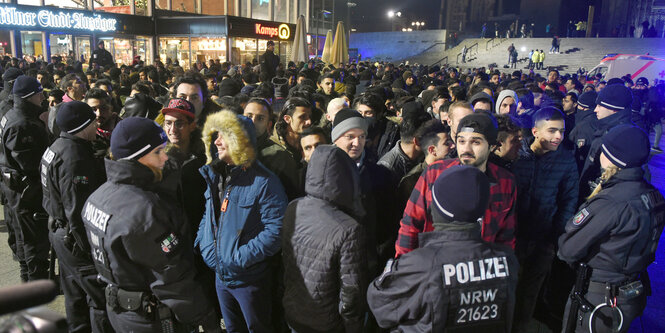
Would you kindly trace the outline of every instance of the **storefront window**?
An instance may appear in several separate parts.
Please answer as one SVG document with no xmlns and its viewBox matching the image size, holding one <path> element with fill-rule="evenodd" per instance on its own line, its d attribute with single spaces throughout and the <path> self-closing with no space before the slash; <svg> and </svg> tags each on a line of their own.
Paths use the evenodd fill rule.
<svg viewBox="0 0 665 333">
<path fill-rule="evenodd" d="M 50 34 L 49 42 L 51 57 L 55 56 L 59 56 L 65 59 L 68 57 L 70 51 L 74 50 L 72 35 L 60 34 Z"/>
<path fill-rule="evenodd" d="M 76 46 L 76 50 L 75 51 L 77 59 L 81 61 L 84 65 L 88 64 L 90 56 L 92 51 L 91 49 L 90 36 L 84 36 L 82 37 L 74 37 Z"/>
<path fill-rule="evenodd" d="M 140 60 L 146 62 L 151 58 L 150 49 L 150 38 L 144 37 L 137 37 L 137 39 L 133 41 L 133 53 L 134 59 L 138 61 Z"/>
<path fill-rule="evenodd" d="M 87 1 L 60 0 L 45 0 L 44 2 L 46 6 L 55 6 L 61 8 L 86 9 Z M 28 4 L 40 6 L 40 0 L 19 0 L 18 3 L 21 4 Z M 27 2 L 33 2 L 36 4 L 29 3 Z"/>
<path fill-rule="evenodd" d="M 41 32 L 37 31 L 21 31 L 22 53 L 24 56 L 28 56 L 37 58 L 39 57 L 43 57 L 43 47 L 42 43 Z"/>
<path fill-rule="evenodd" d="M 95 10 L 100 11 L 123 14 L 131 14 L 131 1 L 134 1 L 136 15 L 148 15 L 147 9 L 150 5 L 152 0 L 102 0 L 102 5 L 99 5 L 99 2 L 95 1 Z M 50 0 L 53 1 L 60 1 L 58 0 Z"/>
<path fill-rule="evenodd" d="M 167 38 L 159 38 L 159 56 L 161 61 L 166 64 L 169 63 L 177 63 L 186 70 L 190 68 L 189 57 L 190 48 L 189 46 L 189 38 L 176 38 L 169 37 Z"/>
<path fill-rule="evenodd" d="M 200 62 L 203 63 L 208 64 L 209 60 L 218 60 L 221 62 L 225 62 L 227 58 L 226 38 L 192 38 L 192 63 Z"/>
<path fill-rule="evenodd" d="M 269 14 L 269 10 L 270 0 L 251 0 L 251 7 L 252 5 L 251 12 L 252 16 L 251 17 L 255 19 L 270 20 Z"/>
<path fill-rule="evenodd" d="M 244 64 L 248 62 L 252 63 L 253 59 L 257 59 L 257 40 L 252 38 L 235 38 L 233 42 L 233 56 L 232 58 L 234 63 Z"/>
<path fill-rule="evenodd" d="M 274 21 L 282 22 L 286 22 L 288 21 L 288 17 L 287 2 L 292 0 L 273 0 L 273 2 L 274 8 L 273 6 Z"/>
<path fill-rule="evenodd" d="M 113 38 L 113 49 L 112 53 L 115 61 L 118 64 L 131 64 L 133 59 L 132 52 L 132 46 L 129 39 L 123 39 Z"/>
</svg>

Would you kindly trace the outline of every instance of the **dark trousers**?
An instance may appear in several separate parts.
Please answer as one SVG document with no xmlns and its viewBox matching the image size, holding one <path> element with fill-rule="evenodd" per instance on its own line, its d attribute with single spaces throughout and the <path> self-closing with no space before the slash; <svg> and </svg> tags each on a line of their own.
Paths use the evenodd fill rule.
<svg viewBox="0 0 665 333">
<path fill-rule="evenodd" d="M 97 272 L 91 259 L 88 254 L 79 254 L 75 255 L 65 246 L 64 237 L 66 233 L 65 229 L 59 228 L 54 232 L 49 233 L 49 238 L 58 259 L 61 285 L 65 298 L 65 306 L 69 328 L 69 332 L 113 332 L 106 311 L 104 289 L 105 285 L 97 281 Z"/>
<path fill-rule="evenodd" d="M 621 333 L 628 332 L 632 321 L 636 318 L 641 315 L 646 305 L 646 294 L 642 293 L 641 295 L 631 299 L 627 299 L 620 297 L 616 297 L 618 308 L 623 312 L 623 324 L 620 331 L 614 331 L 618 326 L 618 321 L 613 319 L 612 309 L 609 307 L 603 307 L 595 312 L 592 324 L 593 332 L 617 332 Z M 584 333 L 589 332 L 589 320 L 591 312 L 586 312 L 581 323 L 576 315 L 577 322 L 575 330 L 576 333 Z M 605 302 L 605 295 L 597 293 L 587 293 L 585 297 L 594 307 Z M 570 312 L 571 300 L 569 299 L 565 310 L 563 326 L 563 331 L 565 329 L 569 312 Z"/>
<path fill-rule="evenodd" d="M 544 282 L 550 270 L 555 253 L 553 245 L 545 242 L 526 241 L 522 242 L 517 243 L 522 243 L 516 247 L 516 254 L 520 263 L 520 269 L 518 279 L 514 320 L 513 327 L 513 332 L 524 332 L 533 315 L 540 292 Z"/>
<path fill-rule="evenodd" d="M 4 209 L 10 208 L 16 222 L 14 228 L 16 240 L 16 254 L 19 260 L 21 271 L 21 279 L 24 281 L 31 281 L 48 278 L 48 255 L 50 246 L 48 238 L 48 224 L 45 212 L 41 208 L 41 197 L 37 203 L 33 202 L 35 198 L 31 199 L 21 198 L 21 193 L 14 192 L 5 188 L 5 194 L 9 203 Z M 41 217 L 36 217 L 34 213 L 39 213 Z"/>
<path fill-rule="evenodd" d="M 271 280 L 270 278 L 271 274 L 267 273 L 262 279 L 239 287 L 229 287 L 224 285 L 218 277 L 216 280 L 216 288 L 222 314 L 226 327 L 227 332 L 231 333 L 238 332 L 273 332 L 271 325 L 271 305 L 272 301 Z"/>
<path fill-rule="evenodd" d="M 116 332 L 147 333 L 156 333 L 163 332 L 159 319 L 154 316 L 149 316 L 140 312 L 117 310 L 107 304 L 107 311 L 109 320 L 113 328 Z M 194 332 L 194 329 L 188 325 L 184 325 L 176 321 L 175 317 L 173 317 L 174 325 L 174 333 L 189 333 Z M 194 303 L 192 306 L 196 306 Z"/>
</svg>

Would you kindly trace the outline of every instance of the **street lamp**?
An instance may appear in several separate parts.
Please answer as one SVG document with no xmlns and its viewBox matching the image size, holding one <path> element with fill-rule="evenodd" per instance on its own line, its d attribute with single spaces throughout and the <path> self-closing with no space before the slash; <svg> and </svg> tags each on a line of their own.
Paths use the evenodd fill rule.
<svg viewBox="0 0 665 333">
<path fill-rule="evenodd" d="M 395 12 L 391 10 L 389 11 L 388 11 L 387 15 L 389 18 L 393 18 L 395 16 Z"/>
</svg>

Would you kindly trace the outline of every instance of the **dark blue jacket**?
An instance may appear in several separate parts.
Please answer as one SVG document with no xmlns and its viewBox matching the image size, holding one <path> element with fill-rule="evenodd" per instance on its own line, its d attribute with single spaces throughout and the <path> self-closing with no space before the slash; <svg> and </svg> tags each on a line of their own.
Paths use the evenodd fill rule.
<svg viewBox="0 0 665 333">
<path fill-rule="evenodd" d="M 517 187 L 517 214 L 517 240 L 542 240 L 555 243 L 558 236 L 563 233 L 566 221 L 573 215 L 577 206 L 578 194 L 578 180 L 577 167 L 572 153 L 562 147 L 554 151 L 538 156 L 527 146 L 523 150 L 519 159 L 512 164 L 512 171 L 516 179 Z"/>
<path fill-rule="evenodd" d="M 228 286 L 239 286 L 262 278 L 269 267 L 268 259 L 280 250 L 281 243 L 280 236 L 283 216 L 288 202 L 283 188 L 277 177 L 256 160 L 249 168 L 235 167 L 230 170 L 230 179 L 226 184 L 223 196 L 229 198 L 226 212 L 221 212 L 221 204 L 219 184 L 222 178 L 210 164 L 203 166 L 200 170 L 208 186 L 205 193 L 206 205 L 203 217 L 196 237 L 195 246 L 198 246 L 205 263 L 216 272 L 219 279 Z"/>
<path fill-rule="evenodd" d="M 580 203 L 584 201 L 584 198 L 588 197 L 592 191 L 589 185 L 589 181 L 594 181 L 601 175 L 599 158 L 601 150 L 602 137 L 611 129 L 616 126 L 622 124 L 631 124 L 631 110 L 624 110 L 604 118 L 597 121 L 596 128 L 589 126 L 587 130 L 581 129 L 584 131 L 593 131 L 592 135 L 583 134 L 591 139 L 589 152 L 585 159 L 584 165 L 580 174 L 579 191 Z"/>
</svg>

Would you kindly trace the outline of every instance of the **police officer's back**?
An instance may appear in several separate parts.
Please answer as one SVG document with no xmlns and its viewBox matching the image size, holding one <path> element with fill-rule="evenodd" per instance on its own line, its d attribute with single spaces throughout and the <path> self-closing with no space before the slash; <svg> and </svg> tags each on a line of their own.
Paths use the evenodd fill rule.
<svg viewBox="0 0 665 333">
<path fill-rule="evenodd" d="M 510 332 L 514 306 L 518 267 L 517 260 L 509 247 L 500 244 L 488 243 L 482 240 L 478 219 L 482 217 L 489 200 L 489 180 L 479 169 L 468 166 L 455 166 L 444 171 L 433 185 L 432 192 L 434 232 L 420 234 L 420 248 L 403 255 L 395 261 L 387 264 L 384 273 L 370 284 L 368 292 L 368 303 L 380 326 L 406 332 Z"/>
<path fill-rule="evenodd" d="M 45 109 L 41 107 L 44 100 L 41 84 L 34 78 L 23 75 L 17 78 L 13 86 L 14 102 L 14 107 L 0 119 L 0 166 L 5 185 L 3 190 L 8 202 L 7 208 L 12 210 L 21 237 L 17 237 L 17 255 L 21 268 L 21 278 L 25 281 L 46 278 L 48 269 L 48 234 L 45 217 L 45 212 L 41 206 L 42 198 L 39 171 L 40 159 L 48 144 L 48 134 L 44 124 L 38 117 Z"/>
<path fill-rule="evenodd" d="M 70 332 L 109 332 L 113 331 L 107 318 L 103 285 L 97 279 L 97 272 L 94 266 L 81 215 L 83 205 L 88 196 L 105 181 L 103 162 L 95 157 L 92 145 L 96 135 L 95 114 L 91 107 L 81 101 L 63 102 L 56 120 L 62 131 L 59 138 L 43 153 L 41 164 L 41 176 L 43 192 L 43 207 L 49 215 L 49 239 L 58 258 L 62 289 L 66 300 L 65 305 Z"/>
<path fill-rule="evenodd" d="M 161 171 L 167 158 L 163 150 L 167 140 L 166 134 L 153 120 L 134 117 L 119 122 L 111 138 L 111 152 L 114 159 L 106 159 L 107 181 L 89 197 L 84 206 L 82 214 L 96 267 L 99 273 L 109 285 L 106 289 L 107 308 L 110 321 L 116 331 L 151 332 L 165 331 L 160 328 L 175 323 L 176 328 L 201 324 L 208 331 L 217 332 L 221 330 L 211 303 L 196 280 L 196 271 L 193 265 L 193 246 L 188 236 L 191 231 L 186 219 L 175 203 L 164 201 L 155 191 L 155 183 L 161 179 Z"/>
<path fill-rule="evenodd" d="M 619 326 L 619 310 L 623 315 L 622 333 L 627 331 L 632 320 L 641 314 L 646 304 L 647 287 L 646 268 L 654 261 L 656 247 L 662 231 L 665 212 L 665 201 L 659 191 L 643 179 L 644 173 L 641 167 L 649 156 L 649 139 L 644 131 L 632 125 L 619 125 L 608 132 L 602 139 L 600 161 L 604 172 L 601 178 L 600 185 L 580 208 L 578 212 L 566 225 L 566 233 L 560 237 L 558 257 L 570 264 L 581 262 L 587 264 L 592 270 L 586 298 L 592 305 L 592 309 L 601 305 L 594 315 L 591 325 L 595 331 L 604 332 Z M 583 322 L 578 322 L 576 328 L 578 332 L 587 332 L 591 313 L 586 311 Z"/>
</svg>

